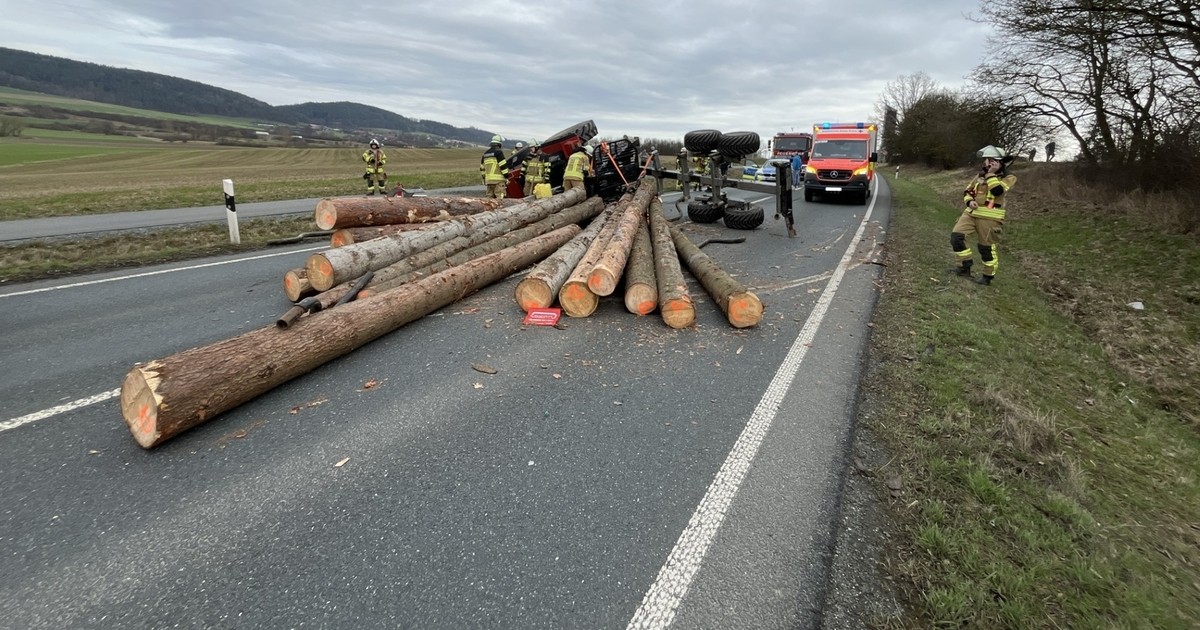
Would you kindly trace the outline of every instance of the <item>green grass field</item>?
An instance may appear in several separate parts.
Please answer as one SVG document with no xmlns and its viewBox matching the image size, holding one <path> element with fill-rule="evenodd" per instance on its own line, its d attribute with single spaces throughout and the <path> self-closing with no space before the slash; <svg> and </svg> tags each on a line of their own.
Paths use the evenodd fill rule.
<svg viewBox="0 0 1200 630">
<path fill-rule="evenodd" d="M 34 106 L 39 105 L 83 112 L 94 112 L 138 116 L 152 119 L 182 121 L 221 125 L 242 128 L 253 128 L 256 121 L 238 118 L 215 116 L 199 116 L 183 115 L 135 108 L 33 92 L 6 87 L 0 87 L 0 104 L 7 104 L 23 106 Z"/>
</svg>

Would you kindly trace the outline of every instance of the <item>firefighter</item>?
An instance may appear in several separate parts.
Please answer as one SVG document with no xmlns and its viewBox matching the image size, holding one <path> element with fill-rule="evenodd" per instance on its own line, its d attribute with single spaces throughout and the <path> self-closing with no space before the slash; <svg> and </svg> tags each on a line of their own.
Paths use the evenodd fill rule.
<svg viewBox="0 0 1200 630">
<path fill-rule="evenodd" d="M 524 168 L 525 181 L 524 188 L 524 195 L 527 197 L 534 194 L 534 189 L 537 184 L 546 182 L 548 178 L 548 166 L 540 150 L 540 146 L 537 140 L 532 140 L 529 146 L 529 156 Z"/>
<path fill-rule="evenodd" d="M 702 176 L 706 173 L 708 164 L 708 157 L 693 157 L 693 171 L 695 175 Z M 695 190 L 700 190 L 702 186 L 702 182 L 698 178 L 694 183 Z"/>
<path fill-rule="evenodd" d="M 982 285 L 991 285 L 998 267 L 997 246 L 1001 239 L 1006 212 L 1004 207 L 1006 194 L 1016 182 L 1016 176 L 1007 174 L 1007 166 L 1014 159 L 1001 148 L 989 145 L 976 152 L 983 161 L 979 174 L 965 187 L 963 199 L 966 207 L 952 229 L 951 244 L 958 263 L 955 270 L 958 275 L 972 278 L 973 253 L 966 241 L 967 236 L 974 235 L 983 267 L 982 273 L 975 281 Z"/>
<path fill-rule="evenodd" d="M 487 189 L 485 197 L 490 198 L 501 199 L 505 198 L 505 191 L 508 173 L 508 165 L 501 147 L 503 139 L 500 135 L 495 135 L 491 138 L 490 145 L 481 158 L 480 169 L 482 179 Z"/>
<path fill-rule="evenodd" d="M 568 160 L 563 177 L 563 193 L 576 188 L 584 188 L 586 193 L 585 177 L 590 177 L 592 173 L 591 158 L 593 151 L 591 146 L 580 145 L 576 147 L 574 151 Z"/>
<path fill-rule="evenodd" d="M 362 178 L 366 181 L 367 195 L 374 195 L 377 189 L 380 194 L 388 194 L 385 188 L 387 177 L 384 167 L 387 160 L 386 154 L 382 152 L 379 141 L 373 138 L 369 143 L 369 147 L 362 155 L 362 159 L 366 164 L 366 170 Z"/>
</svg>

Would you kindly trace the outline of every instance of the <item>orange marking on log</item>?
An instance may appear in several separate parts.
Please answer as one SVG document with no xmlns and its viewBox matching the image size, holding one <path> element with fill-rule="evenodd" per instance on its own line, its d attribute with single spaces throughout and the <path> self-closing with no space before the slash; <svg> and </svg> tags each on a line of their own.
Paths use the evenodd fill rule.
<svg viewBox="0 0 1200 630">
<path fill-rule="evenodd" d="M 566 285 L 563 289 L 563 297 L 571 301 L 579 301 L 587 299 L 587 296 L 590 292 L 580 284 L 575 283 Z"/>
<path fill-rule="evenodd" d="M 638 315 L 647 315 L 655 310 L 656 304 L 654 300 L 644 300 L 636 304 L 635 310 Z"/>
<path fill-rule="evenodd" d="M 152 435 L 154 430 L 154 418 L 151 417 L 151 406 L 146 403 L 141 403 L 138 408 L 137 429 L 139 433 L 146 435 Z"/>
</svg>

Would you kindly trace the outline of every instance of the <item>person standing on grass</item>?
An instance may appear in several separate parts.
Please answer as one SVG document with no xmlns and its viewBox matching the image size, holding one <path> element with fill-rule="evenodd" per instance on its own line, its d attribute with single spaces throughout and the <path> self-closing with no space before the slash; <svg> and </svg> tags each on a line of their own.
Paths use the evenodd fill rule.
<svg viewBox="0 0 1200 630">
<path fill-rule="evenodd" d="M 486 198 L 502 199 L 505 197 L 505 191 L 509 168 L 501 147 L 503 140 L 501 136 L 495 134 L 491 139 L 490 145 L 481 158 L 480 168 L 481 176 L 486 187 Z"/>
<path fill-rule="evenodd" d="M 368 150 L 363 153 L 362 159 L 366 164 L 366 171 L 363 176 L 366 183 L 368 195 L 374 195 L 377 189 L 379 193 L 387 195 L 386 186 L 387 175 L 384 168 L 387 158 L 381 149 L 380 144 L 376 139 L 371 139 Z"/>
<path fill-rule="evenodd" d="M 1006 193 L 1015 185 L 1016 177 L 1007 173 L 1007 166 L 1014 158 L 998 147 L 988 145 L 977 152 L 977 157 L 984 159 L 979 174 L 970 182 L 964 191 L 964 202 L 966 207 L 952 229 L 951 244 L 958 263 L 955 270 L 959 276 L 972 277 L 973 253 L 966 241 L 967 236 L 975 235 L 978 249 L 983 266 L 983 274 L 975 281 L 982 285 L 991 285 L 999 265 L 997 247 L 1002 235 L 1002 227 L 1006 217 L 1005 204 Z"/>
</svg>

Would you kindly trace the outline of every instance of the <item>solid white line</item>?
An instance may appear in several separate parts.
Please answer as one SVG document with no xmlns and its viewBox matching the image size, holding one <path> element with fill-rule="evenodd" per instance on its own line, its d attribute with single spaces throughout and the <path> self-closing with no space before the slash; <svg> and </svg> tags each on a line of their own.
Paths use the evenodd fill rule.
<svg viewBox="0 0 1200 630">
<path fill-rule="evenodd" d="M 874 197 L 853 239 L 810 315 L 742 432 L 702 499 L 628 625 L 627 630 L 663 630 L 670 626 L 680 605 L 755 457 L 838 289 L 875 206 Z"/>
<path fill-rule="evenodd" d="M 29 414 L 2 422 L 0 422 L 0 433 L 36 421 L 114 398 L 120 394 L 120 388 L 106 392 L 80 399 L 51 408 Z"/>
<path fill-rule="evenodd" d="M 12 297 L 99 284 L 190 270 L 231 264 L 324 249 L 328 249 L 328 245 L 310 248 L 286 251 L 241 258 L 224 261 L 187 266 L 150 272 L 146 272 L 90 281 L 73 283 L 37 289 L 0 294 L 0 298 Z"/>
</svg>

